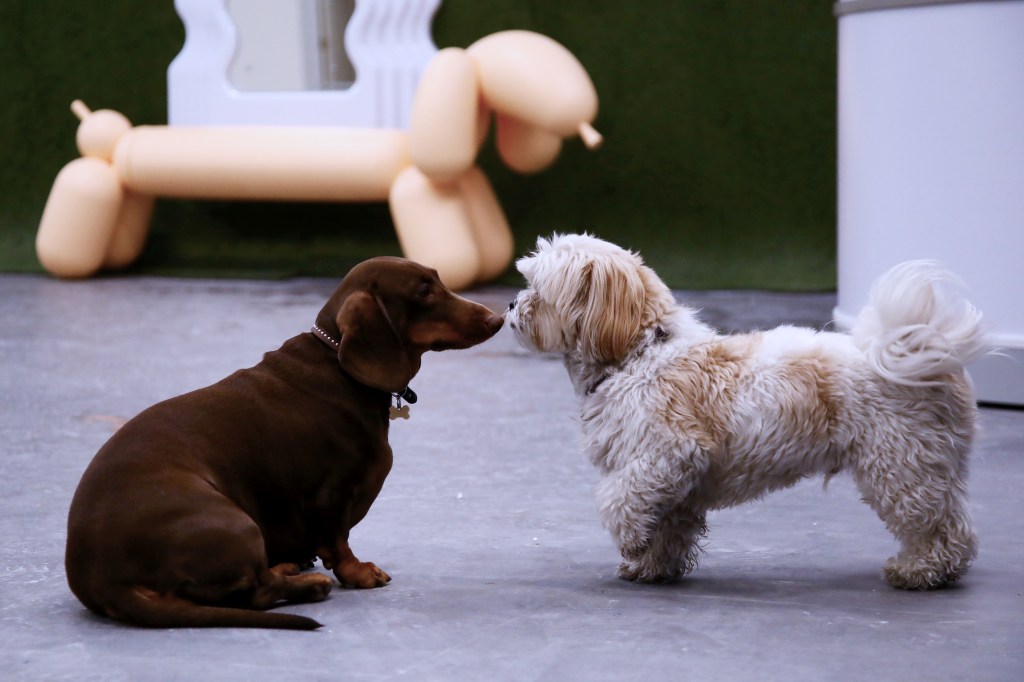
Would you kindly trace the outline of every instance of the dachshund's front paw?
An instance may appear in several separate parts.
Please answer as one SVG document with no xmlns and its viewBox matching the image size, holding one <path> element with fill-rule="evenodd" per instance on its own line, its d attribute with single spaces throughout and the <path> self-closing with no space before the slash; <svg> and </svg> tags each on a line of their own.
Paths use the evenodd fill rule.
<svg viewBox="0 0 1024 682">
<path fill-rule="evenodd" d="M 296 563 L 292 563 L 283 563 L 270 567 L 270 572 L 278 575 L 287 577 L 292 576 L 297 576 L 300 572 L 300 566 Z"/>
<path fill-rule="evenodd" d="M 334 571 L 336 576 L 343 587 L 348 588 L 367 589 L 381 587 L 389 583 L 392 577 L 371 562 L 361 562 L 355 559 L 344 562 L 336 567 Z"/>
<path fill-rule="evenodd" d="M 309 602 L 321 601 L 327 598 L 333 587 L 333 582 L 328 575 L 320 573 L 309 573 L 301 575 L 295 576 L 289 579 L 296 589 L 301 591 L 295 601 L 311 601 Z"/>
</svg>

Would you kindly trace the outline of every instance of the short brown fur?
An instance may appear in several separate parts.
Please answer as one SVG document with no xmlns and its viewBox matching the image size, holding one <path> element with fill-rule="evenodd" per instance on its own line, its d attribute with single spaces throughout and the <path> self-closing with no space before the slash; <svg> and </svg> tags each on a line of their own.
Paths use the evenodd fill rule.
<svg viewBox="0 0 1024 682">
<path fill-rule="evenodd" d="M 345 587 L 370 588 L 386 584 L 391 578 L 374 564 L 357 560 L 348 543 L 350 529 L 366 515 L 393 463 L 388 433 L 391 392 L 401 390 L 417 372 L 424 351 L 477 345 L 497 332 L 503 320 L 483 306 L 454 295 L 438 279 L 434 271 L 403 259 L 378 257 L 353 268 L 318 315 L 317 325 L 341 344 L 337 352 L 309 332 L 291 338 L 252 368 L 241 370 L 211 386 L 159 403 L 132 419 L 102 447 L 83 476 L 70 507 L 66 556 L 67 579 L 73 592 L 90 610 L 125 622 L 150 627 L 232 626 L 313 629 L 321 624 L 301 616 L 264 612 L 280 603 L 321 600 L 327 596 L 334 582 L 324 573 L 299 574 L 299 567 L 319 557 Z"/>
</svg>

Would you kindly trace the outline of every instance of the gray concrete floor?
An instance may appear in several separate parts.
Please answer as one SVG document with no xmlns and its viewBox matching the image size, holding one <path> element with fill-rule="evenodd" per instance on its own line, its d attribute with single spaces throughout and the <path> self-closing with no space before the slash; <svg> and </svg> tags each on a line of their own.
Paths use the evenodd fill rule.
<svg viewBox="0 0 1024 682">
<path fill-rule="evenodd" d="M 358 556 L 378 563 L 395 578 L 388 587 L 371 591 L 336 590 L 325 603 L 286 607 L 327 624 L 314 633 L 229 630 L 148 631 L 119 625 L 88 614 L 65 586 L 63 555 L 67 507 L 83 469 L 118 423 L 156 401 L 215 381 L 308 328 L 335 281 L 252 282 L 117 278 L 68 283 L 35 276 L 0 276 L 0 675 L 3 679 L 434 680 L 1024 680 L 1024 411 L 985 408 L 971 476 L 972 500 L 982 546 L 977 563 L 959 587 L 931 593 L 903 593 L 884 586 L 878 571 L 896 544 L 842 476 L 825 489 L 812 480 L 756 503 L 712 515 L 706 555 L 696 574 L 672 586 L 639 586 L 615 579 L 616 552 L 595 514 L 592 490 L 597 478 L 577 445 L 574 402 L 561 362 L 521 351 L 507 330 L 475 349 L 429 355 L 413 385 L 420 397 L 410 420 L 391 427 L 396 466 L 368 517 L 352 534 Z M 720 329 L 741 330 L 790 322 L 821 327 L 829 318 L 833 296 L 713 292 L 682 295 Z M 501 310 L 514 292 L 507 289 L 482 289 L 469 296 Z"/>
</svg>

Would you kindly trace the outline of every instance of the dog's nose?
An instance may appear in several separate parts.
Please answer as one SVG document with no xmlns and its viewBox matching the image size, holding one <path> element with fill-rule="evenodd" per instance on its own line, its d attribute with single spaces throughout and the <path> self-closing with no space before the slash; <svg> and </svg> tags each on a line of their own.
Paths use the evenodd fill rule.
<svg viewBox="0 0 1024 682">
<path fill-rule="evenodd" d="M 504 317 L 497 315 L 492 315 L 485 324 L 486 324 L 489 333 L 493 335 L 495 333 L 504 325 Z"/>
</svg>

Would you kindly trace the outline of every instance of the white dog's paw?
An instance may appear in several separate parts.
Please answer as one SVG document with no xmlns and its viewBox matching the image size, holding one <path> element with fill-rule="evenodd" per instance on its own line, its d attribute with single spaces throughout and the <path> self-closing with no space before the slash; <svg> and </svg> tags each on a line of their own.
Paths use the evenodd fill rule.
<svg viewBox="0 0 1024 682">
<path fill-rule="evenodd" d="M 678 567 L 667 566 L 650 560 L 649 554 L 634 560 L 624 559 L 618 568 L 618 577 L 625 580 L 641 583 L 665 583 L 673 581 L 682 575 L 682 570 Z"/>
<path fill-rule="evenodd" d="M 626 532 L 623 536 L 619 538 L 619 547 L 621 556 L 628 561 L 639 561 L 649 552 L 651 545 L 651 539 L 646 533 L 632 532 Z"/>
<path fill-rule="evenodd" d="M 645 583 L 660 583 L 669 582 L 690 573 L 697 567 L 700 547 L 695 538 L 692 543 L 677 544 L 673 541 L 678 539 L 659 534 L 652 546 L 636 557 L 629 557 L 624 554 L 618 572 L 619 577 L 631 581 Z"/>
<path fill-rule="evenodd" d="M 639 524 L 632 524 L 622 523 L 620 524 L 606 524 L 610 533 L 615 541 L 621 556 L 626 562 L 639 562 L 650 550 L 652 540 L 651 536 L 652 532 L 645 529 Z"/>
<path fill-rule="evenodd" d="M 886 563 L 882 571 L 884 580 L 892 587 L 905 590 L 930 590 L 937 589 L 954 584 L 966 570 L 966 566 L 959 570 L 951 569 L 947 567 L 931 565 L 919 559 L 914 561 L 901 557 L 891 557 Z"/>
</svg>

